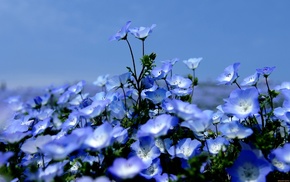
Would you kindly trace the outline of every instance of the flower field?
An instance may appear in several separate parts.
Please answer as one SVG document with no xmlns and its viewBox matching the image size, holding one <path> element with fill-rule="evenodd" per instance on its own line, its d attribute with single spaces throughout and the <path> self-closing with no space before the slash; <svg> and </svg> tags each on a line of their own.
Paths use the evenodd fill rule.
<svg viewBox="0 0 290 182">
<path fill-rule="evenodd" d="M 160 182 L 177 181 L 267 181 L 290 180 L 290 161 L 290 81 L 275 85 L 268 80 L 272 72 L 276 71 L 275 67 L 257 68 L 255 73 L 246 78 L 239 78 L 239 67 L 241 63 L 234 63 L 224 69 L 214 83 L 200 83 L 195 71 L 202 62 L 202 58 L 197 58 L 164 60 L 159 68 L 155 63 L 156 53 L 146 53 L 145 46 L 146 40 L 157 26 L 131 28 L 130 20 L 109 40 L 127 44 L 133 64 L 127 67 L 128 71 L 122 74 L 113 76 L 101 75 L 92 85 L 83 80 L 75 83 L 58 86 L 49 86 L 43 90 L 37 89 L 26 89 L 15 91 L 2 89 L 0 93 L 0 181 L 67 181 L 90 182 L 131 181 L 155 181 Z M 141 70 L 137 70 L 135 58 L 128 37 L 130 35 L 142 42 Z M 177 61 L 183 62 L 185 68 L 192 72 L 188 75 L 176 75 L 172 69 Z"/>
</svg>

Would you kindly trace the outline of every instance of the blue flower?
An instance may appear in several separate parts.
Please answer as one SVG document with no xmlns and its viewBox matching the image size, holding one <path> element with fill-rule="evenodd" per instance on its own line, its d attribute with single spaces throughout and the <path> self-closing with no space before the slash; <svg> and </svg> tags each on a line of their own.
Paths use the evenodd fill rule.
<svg viewBox="0 0 290 182">
<path fill-rule="evenodd" d="M 213 139 L 207 139 L 206 141 L 206 145 L 208 146 L 204 146 L 203 150 L 208 150 L 209 152 L 209 153 L 213 154 L 217 154 L 221 151 L 225 151 L 226 150 L 226 146 L 229 145 L 229 141 L 226 138 L 219 136 L 217 138 Z"/>
<path fill-rule="evenodd" d="M 289 165 L 290 165 L 290 143 L 287 143 L 282 146 L 284 147 L 280 147 L 276 149 L 273 151 L 272 152 L 276 157 L 278 160 Z"/>
<path fill-rule="evenodd" d="M 144 40 L 147 38 L 150 33 L 152 33 L 153 28 L 156 27 L 156 24 L 152 24 L 151 27 L 138 27 L 130 29 L 129 28 L 129 32 L 135 36 L 135 37 L 139 39 Z"/>
<path fill-rule="evenodd" d="M 247 88 L 243 89 L 237 89 L 231 92 L 230 97 L 224 101 L 226 102 L 222 107 L 223 111 L 227 114 L 231 114 L 235 116 L 240 119 L 244 119 L 249 116 L 251 116 L 258 113 L 260 109 L 258 98 L 259 93 L 258 92 L 255 88 Z"/>
<path fill-rule="evenodd" d="M 158 104 L 162 102 L 164 99 L 169 97 L 170 96 L 170 92 L 169 92 L 166 90 L 162 88 L 159 88 L 154 91 L 146 91 L 145 94 L 147 99 L 151 100 L 154 104 Z"/>
<path fill-rule="evenodd" d="M 224 123 L 222 124 L 219 129 L 223 134 L 224 135 L 229 138 L 234 139 L 236 138 L 241 139 L 245 138 L 251 135 L 252 135 L 253 131 L 251 128 L 248 128 L 243 125 L 238 122 L 240 121 L 230 121 L 232 122 Z"/>
<path fill-rule="evenodd" d="M 239 155 L 239 156 L 231 167 L 226 169 L 226 170 L 231 177 L 231 181 L 239 182 L 252 181 L 257 181 L 261 182 L 266 181 L 266 177 L 268 173 L 272 171 L 271 166 L 271 165 L 265 158 L 261 156 L 257 156 L 253 151 L 249 150 L 242 150 Z"/>
<path fill-rule="evenodd" d="M 192 85 L 192 81 L 188 78 L 184 78 L 183 76 L 178 75 L 173 75 L 171 78 L 167 78 L 166 80 L 170 86 L 172 86 L 174 88 L 178 87 L 177 88 L 187 89 Z"/>
<path fill-rule="evenodd" d="M 6 152 L 4 153 L 0 151 L 0 168 L 5 164 L 7 164 L 7 162 L 9 159 L 10 158 L 14 155 L 14 153 L 10 151 L 8 152 Z"/>
<path fill-rule="evenodd" d="M 183 63 L 186 64 L 186 65 L 189 69 L 194 70 L 198 67 L 200 62 L 202 59 L 201 57 L 197 58 L 191 58 L 187 60 L 184 60 Z"/>
<path fill-rule="evenodd" d="M 153 160 L 160 156 L 161 153 L 159 149 L 155 144 L 154 138 L 149 136 L 144 136 L 146 137 L 139 137 L 139 140 L 138 140 L 132 144 L 131 143 L 131 147 L 132 151 L 130 155 L 137 156 L 141 159 L 144 164 L 145 164 L 146 168 L 150 166 L 151 165 Z"/>
<path fill-rule="evenodd" d="M 106 122 L 96 128 L 93 133 L 94 134 L 88 135 L 84 143 L 88 146 L 93 148 L 99 150 L 108 146 L 111 144 L 112 136 L 112 132 L 113 130 L 112 125 Z"/>
<path fill-rule="evenodd" d="M 273 72 L 276 67 L 275 66 L 273 67 L 265 67 L 261 69 L 256 69 L 257 72 L 261 74 L 265 77 L 267 77 Z"/>
<path fill-rule="evenodd" d="M 259 79 L 261 73 L 259 72 L 255 72 L 254 74 L 247 77 L 242 81 L 240 85 L 243 86 L 254 86 L 258 83 Z"/>
<path fill-rule="evenodd" d="M 159 158 L 155 158 L 157 159 L 154 159 L 152 163 L 148 168 L 143 170 L 144 171 L 141 171 L 140 175 L 147 179 L 151 179 L 155 176 L 162 173 L 162 167 L 160 163 L 160 159 Z"/>
<path fill-rule="evenodd" d="M 184 120 L 189 120 L 193 119 L 199 114 L 202 112 L 195 104 L 190 104 L 190 103 L 175 99 L 170 103 L 172 104 L 174 108 L 174 112 L 176 115 Z"/>
<path fill-rule="evenodd" d="M 180 140 L 176 146 L 171 146 L 168 151 L 169 154 L 173 157 L 177 157 L 188 160 L 189 159 L 194 156 L 198 154 L 198 150 L 201 145 L 201 143 L 197 140 L 192 140 L 189 138 L 185 138 L 181 140 Z"/>
<path fill-rule="evenodd" d="M 240 65 L 240 63 L 235 63 L 225 68 L 223 73 L 217 78 L 218 84 L 223 84 L 228 85 L 233 83 L 238 77 L 238 69 Z"/>
<path fill-rule="evenodd" d="M 162 136 L 167 134 L 168 130 L 169 130 L 175 126 L 176 126 L 178 122 L 178 118 L 175 117 L 167 114 L 162 114 L 153 119 L 149 119 L 146 123 L 141 126 L 137 133 L 138 136 L 152 136 L 157 137 Z"/>
<path fill-rule="evenodd" d="M 129 179 L 134 177 L 138 174 L 144 169 L 146 168 L 146 167 L 140 158 L 136 156 L 133 156 L 128 159 L 128 160 L 124 158 L 119 158 L 115 159 L 112 166 L 108 168 L 108 171 L 115 176 L 120 179 Z"/>
<path fill-rule="evenodd" d="M 127 38 L 127 34 L 129 31 L 129 27 L 131 23 L 131 21 L 127 21 L 127 23 L 114 35 L 109 38 L 110 41 L 116 40 L 120 41 L 118 40 L 123 40 Z"/>
<path fill-rule="evenodd" d="M 20 149 L 24 152 L 28 154 L 33 154 L 39 152 L 39 149 L 42 149 L 45 144 L 51 141 L 52 141 L 52 136 L 48 135 L 41 135 L 36 138 L 30 138 L 26 140 L 25 141 L 22 145 Z"/>
</svg>

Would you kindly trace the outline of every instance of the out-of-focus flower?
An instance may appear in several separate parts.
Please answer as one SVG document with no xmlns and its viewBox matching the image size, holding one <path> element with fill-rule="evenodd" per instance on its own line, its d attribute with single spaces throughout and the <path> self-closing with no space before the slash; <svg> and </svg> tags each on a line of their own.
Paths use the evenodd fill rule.
<svg viewBox="0 0 290 182">
<path fill-rule="evenodd" d="M 1 167 L 5 164 L 7 164 L 7 162 L 9 159 L 10 158 L 14 155 L 14 153 L 10 151 L 8 152 L 4 152 L 6 153 L 0 152 L 0 167 Z"/>
<path fill-rule="evenodd" d="M 198 154 L 198 149 L 201 145 L 201 143 L 197 140 L 192 140 L 189 138 L 184 138 L 179 141 L 176 146 L 171 146 L 168 151 L 169 154 L 173 157 L 177 157 L 182 158 L 187 160 L 194 156 Z"/>
<path fill-rule="evenodd" d="M 120 179 L 129 179 L 134 177 L 138 174 L 144 169 L 146 168 L 146 167 L 140 158 L 136 156 L 133 156 L 128 159 L 128 160 L 124 158 L 119 158 L 115 159 L 112 166 L 108 168 L 108 171 L 113 175 Z"/>
<path fill-rule="evenodd" d="M 233 181 L 260 181 L 258 182 L 266 181 L 266 177 L 268 173 L 272 171 L 271 166 L 271 165 L 264 157 L 258 156 L 252 151 L 250 150 L 242 150 L 239 155 L 239 156 L 231 167 L 226 169 L 226 170 L 231 177 L 232 182 Z"/>
<path fill-rule="evenodd" d="M 176 126 L 178 122 L 178 118 L 170 115 L 168 114 L 162 114 L 153 119 L 149 119 L 146 123 L 141 126 L 137 133 L 138 136 L 151 136 L 158 137 L 164 135 L 166 135 L 168 131 L 169 130 L 175 126 Z"/>
<path fill-rule="evenodd" d="M 265 77 L 267 77 L 273 72 L 276 67 L 275 66 L 273 67 L 265 67 L 261 69 L 256 69 L 257 72 L 261 74 Z"/>
<path fill-rule="evenodd" d="M 152 33 L 153 28 L 156 27 L 156 24 L 152 24 L 151 27 L 138 27 L 130 29 L 129 28 L 129 32 L 135 36 L 135 37 L 139 39 L 144 40 L 147 38 L 150 33 Z"/>
<path fill-rule="evenodd" d="M 212 139 L 211 138 L 206 140 L 206 145 L 208 146 L 204 146 L 204 150 L 207 151 L 208 149 L 209 153 L 213 154 L 217 154 L 221 151 L 225 151 L 226 150 L 226 146 L 229 145 L 229 141 L 225 138 L 220 136 L 216 137 L 218 138 Z"/>
<path fill-rule="evenodd" d="M 238 122 L 240 121 L 230 121 L 232 122 L 224 123 L 222 124 L 219 129 L 225 137 L 232 139 L 239 138 L 237 139 L 242 139 L 247 137 L 251 135 L 252 135 L 253 131 L 251 128 L 248 128 L 243 125 Z"/>
<path fill-rule="evenodd" d="M 131 21 L 127 21 L 127 23 L 114 35 L 109 38 L 110 41 L 116 40 L 120 41 L 118 40 L 123 40 L 127 38 L 127 34 L 129 31 L 129 27 L 131 23 Z"/>
<path fill-rule="evenodd" d="M 184 60 L 183 63 L 186 64 L 186 65 L 189 69 L 194 70 L 198 67 L 200 62 L 201 62 L 202 58 L 203 57 L 198 57 L 200 58 L 191 58 L 187 60 Z"/>
<path fill-rule="evenodd" d="M 228 85 L 233 83 L 238 77 L 238 69 L 240 65 L 240 63 L 236 62 L 238 63 L 235 63 L 225 68 L 223 73 L 217 78 L 218 84 L 223 84 Z"/>
</svg>

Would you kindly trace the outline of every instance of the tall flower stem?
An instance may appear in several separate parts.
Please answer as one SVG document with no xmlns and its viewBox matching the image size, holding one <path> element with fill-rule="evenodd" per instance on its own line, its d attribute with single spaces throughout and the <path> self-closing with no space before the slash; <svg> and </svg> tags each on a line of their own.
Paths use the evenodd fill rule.
<svg viewBox="0 0 290 182">
<path fill-rule="evenodd" d="M 135 61 L 133 51 L 131 46 L 128 40 L 129 39 L 125 39 L 128 45 L 130 52 L 133 64 L 134 74 L 134 76 L 136 80 L 136 82 L 138 82 L 137 78 L 137 74 Z M 138 83 L 137 84 L 138 86 Z"/>
<path fill-rule="evenodd" d="M 192 86 L 191 99 L 191 103 L 192 103 L 194 91 L 195 83 L 195 69 L 193 69 L 193 73 L 192 77 L 193 75 L 192 80 Z"/>
<path fill-rule="evenodd" d="M 268 77 L 266 76 L 265 75 L 266 86 L 267 84 L 268 93 L 270 98 L 270 102 L 271 110 L 273 111 L 274 108 L 273 103 L 273 99 L 271 91 L 269 85 L 268 81 Z"/>
</svg>

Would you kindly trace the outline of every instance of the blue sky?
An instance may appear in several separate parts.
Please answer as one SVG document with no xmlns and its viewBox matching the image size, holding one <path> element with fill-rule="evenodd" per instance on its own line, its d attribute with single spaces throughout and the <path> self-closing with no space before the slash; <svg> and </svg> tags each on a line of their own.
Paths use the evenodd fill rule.
<svg viewBox="0 0 290 182">
<path fill-rule="evenodd" d="M 0 81 L 5 82 L 9 88 L 37 86 L 60 85 L 64 83 L 85 80 L 89 83 L 95 81 L 98 76 L 106 74 L 114 75 L 123 73 L 127 71 L 125 67 L 132 65 L 128 48 L 125 42 L 119 41 L 109 42 L 108 38 L 119 30 L 128 20 L 132 21 L 131 27 L 157 25 L 145 43 L 145 52 L 149 54 L 153 51 L 157 53 L 156 61 L 158 66 L 160 61 L 176 58 L 181 60 L 174 68 L 175 73 L 180 74 L 191 73 L 181 61 L 194 57 L 204 57 L 196 73 L 201 81 L 213 81 L 223 72 L 224 68 L 235 62 L 242 63 L 239 70 L 240 80 L 254 73 L 256 68 L 261 68 L 265 66 L 276 66 L 276 70 L 272 74 L 270 78 L 274 81 L 290 81 L 289 71 L 290 53 L 290 0 L 245 0 L 241 1 L 219 0 L 190 0 L 184 1 L 162 0 L 158 1 L 154 0 L 143 1 L 131 0 L 123 1 L 101 0 L 18 0 L 0 0 Z M 137 61 L 141 54 L 141 42 L 129 35 Z"/>
</svg>

